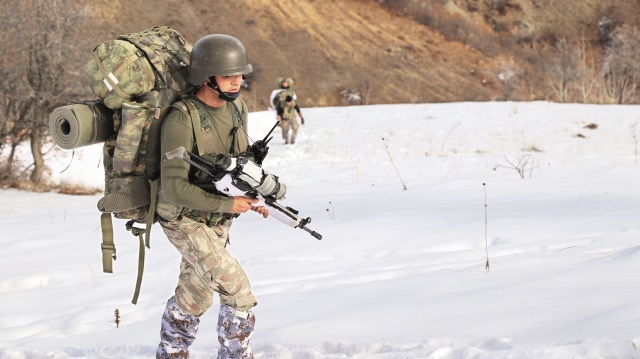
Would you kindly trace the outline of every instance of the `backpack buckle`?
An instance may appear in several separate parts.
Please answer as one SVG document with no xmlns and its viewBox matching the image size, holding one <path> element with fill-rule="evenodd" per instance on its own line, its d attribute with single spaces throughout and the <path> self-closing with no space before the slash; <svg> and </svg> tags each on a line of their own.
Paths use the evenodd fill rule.
<svg viewBox="0 0 640 359">
<path fill-rule="evenodd" d="M 101 246 L 102 251 L 104 252 L 105 250 L 112 251 L 113 254 L 112 255 L 113 260 L 116 260 L 116 250 L 115 245 L 111 244 L 102 243 Z"/>
<path fill-rule="evenodd" d="M 145 229 L 143 228 L 136 227 L 134 226 L 135 222 L 134 220 L 129 220 L 125 225 L 126 230 L 131 232 L 134 236 L 139 236 L 145 233 Z"/>
</svg>

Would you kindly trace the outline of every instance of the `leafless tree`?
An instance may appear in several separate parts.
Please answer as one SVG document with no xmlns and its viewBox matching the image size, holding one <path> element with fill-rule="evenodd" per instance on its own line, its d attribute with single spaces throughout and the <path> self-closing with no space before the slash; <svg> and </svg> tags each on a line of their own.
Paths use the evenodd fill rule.
<svg viewBox="0 0 640 359">
<path fill-rule="evenodd" d="M 616 98 L 618 104 L 630 102 L 633 98 L 638 87 L 638 83 L 640 80 L 640 53 L 638 50 L 640 47 L 640 30 L 635 26 L 623 25 L 614 32 L 612 41 L 606 51 L 603 68 L 605 78 L 611 95 Z"/>
<path fill-rule="evenodd" d="M 572 47 L 567 41 L 565 37 L 557 41 L 555 49 L 555 56 L 551 58 L 551 65 L 549 70 L 552 78 L 551 86 L 562 103 L 571 101 L 568 94 L 572 84 L 580 79 L 581 75 L 578 67 L 579 63 L 579 55 L 575 47 Z"/>
<path fill-rule="evenodd" d="M 71 7 L 72 1 L 56 0 L 3 0 L 0 6 L 0 32 L 3 44 L 0 48 L 0 115 L 0 135 L 2 139 L 0 146 L 9 145 L 11 149 L 7 166 L 11 170 L 15 147 L 22 142 L 29 140 L 34 163 L 30 168 L 30 180 L 35 184 L 40 184 L 46 169 L 43 156 L 43 147 L 48 131 L 48 116 L 54 108 L 77 99 L 84 80 L 78 59 L 85 60 L 86 56 L 79 54 L 79 46 L 71 35 L 74 29 L 84 17 L 80 6 Z"/>
<path fill-rule="evenodd" d="M 604 87 L 603 82 L 604 82 L 599 70 L 596 70 L 599 66 L 593 55 L 593 49 L 590 49 L 587 41 L 584 35 L 582 35 L 576 51 L 578 63 L 577 64 L 577 68 L 579 72 L 579 76 L 577 79 L 577 90 L 583 103 L 608 103 L 605 91 L 601 91 Z"/>
</svg>

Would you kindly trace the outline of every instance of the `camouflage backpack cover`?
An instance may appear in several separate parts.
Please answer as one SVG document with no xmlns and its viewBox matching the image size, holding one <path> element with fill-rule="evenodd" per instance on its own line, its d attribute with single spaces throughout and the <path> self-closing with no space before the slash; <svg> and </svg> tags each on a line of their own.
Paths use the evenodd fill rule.
<svg viewBox="0 0 640 359">
<path fill-rule="evenodd" d="M 160 126 L 171 105 L 193 89 L 188 80 L 188 68 L 192 46 L 176 31 L 169 26 L 151 28 L 141 32 L 118 36 L 115 40 L 106 41 L 95 48 L 87 64 L 87 73 L 90 86 L 94 94 L 101 98 L 106 106 L 114 110 L 114 134 L 105 141 L 103 151 L 105 178 L 105 195 L 98 203 L 98 209 L 103 213 L 101 219 L 103 238 L 103 272 L 112 273 L 112 260 L 116 258 L 111 214 L 120 219 L 129 219 L 125 227 L 139 237 L 140 245 L 138 276 L 135 293 L 132 302 L 136 303 L 139 292 L 144 261 L 144 246 L 149 247 L 150 229 L 155 220 L 155 203 L 160 173 Z M 146 223 L 146 228 L 133 227 L 134 223 Z"/>
</svg>

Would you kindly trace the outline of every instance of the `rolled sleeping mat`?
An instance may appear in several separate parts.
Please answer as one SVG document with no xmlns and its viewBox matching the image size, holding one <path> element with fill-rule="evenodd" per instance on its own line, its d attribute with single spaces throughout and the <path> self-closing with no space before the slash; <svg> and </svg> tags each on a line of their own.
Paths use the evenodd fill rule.
<svg viewBox="0 0 640 359">
<path fill-rule="evenodd" d="M 103 142 L 107 139 L 114 133 L 113 116 L 113 111 L 107 107 L 100 101 L 89 101 L 59 107 L 53 110 L 50 116 L 49 125 L 49 129 L 55 143 L 63 149 L 72 149 Z"/>
</svg>

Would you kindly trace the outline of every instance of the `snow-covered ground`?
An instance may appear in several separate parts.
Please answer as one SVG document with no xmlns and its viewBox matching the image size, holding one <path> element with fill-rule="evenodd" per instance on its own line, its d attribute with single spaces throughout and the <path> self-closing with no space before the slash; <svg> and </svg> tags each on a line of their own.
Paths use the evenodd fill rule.
<svg viewBox="0 0 640 359">
<path fill-rule="evenodd" d="M 240 260 L 249 275 L 258 300 L 256 332 L 252 341 L 257 358 L 354 358 L 509 359 L 640 358 L 640 242 L 639 106 L 621 106 L 502 102 L 364 106 L 302 109 L 306 119 L 297 144 L 285 147 L 277 131 L 264 167 L 289 187 L 285 203 L 313 219 L 309 226 L 325 236 L 320 242 L 303 231 L 249 212 L 234 222 L 230 252 Z M 102 274 L 98 201 L 101 196 L 80 196 L 0 190 L 0 359 L 53 358 L 150 358 L 154 356 L 162 311 L 175 286 L 180 258 L 156 224 L 153 229 L 139 302 L 131 305 L 138 260 L 138 240 L 124 229 L 124 221 L 115 220 L 115 238 L 118 252 L 113 274 Z M 58 151 L 50 162 L 56 179 L 101 187 L 100 144 L 77 150 L 71 162 L 70 151 Z M 191 358 L 216 358 L 217 305 L 204 315 Z M 250 113 L 250 135 L 256 141 L 275 123 L 272 112 Z M 116 328 L 114 310 L 120 311 L 120 325 Z"/>
</svg>

